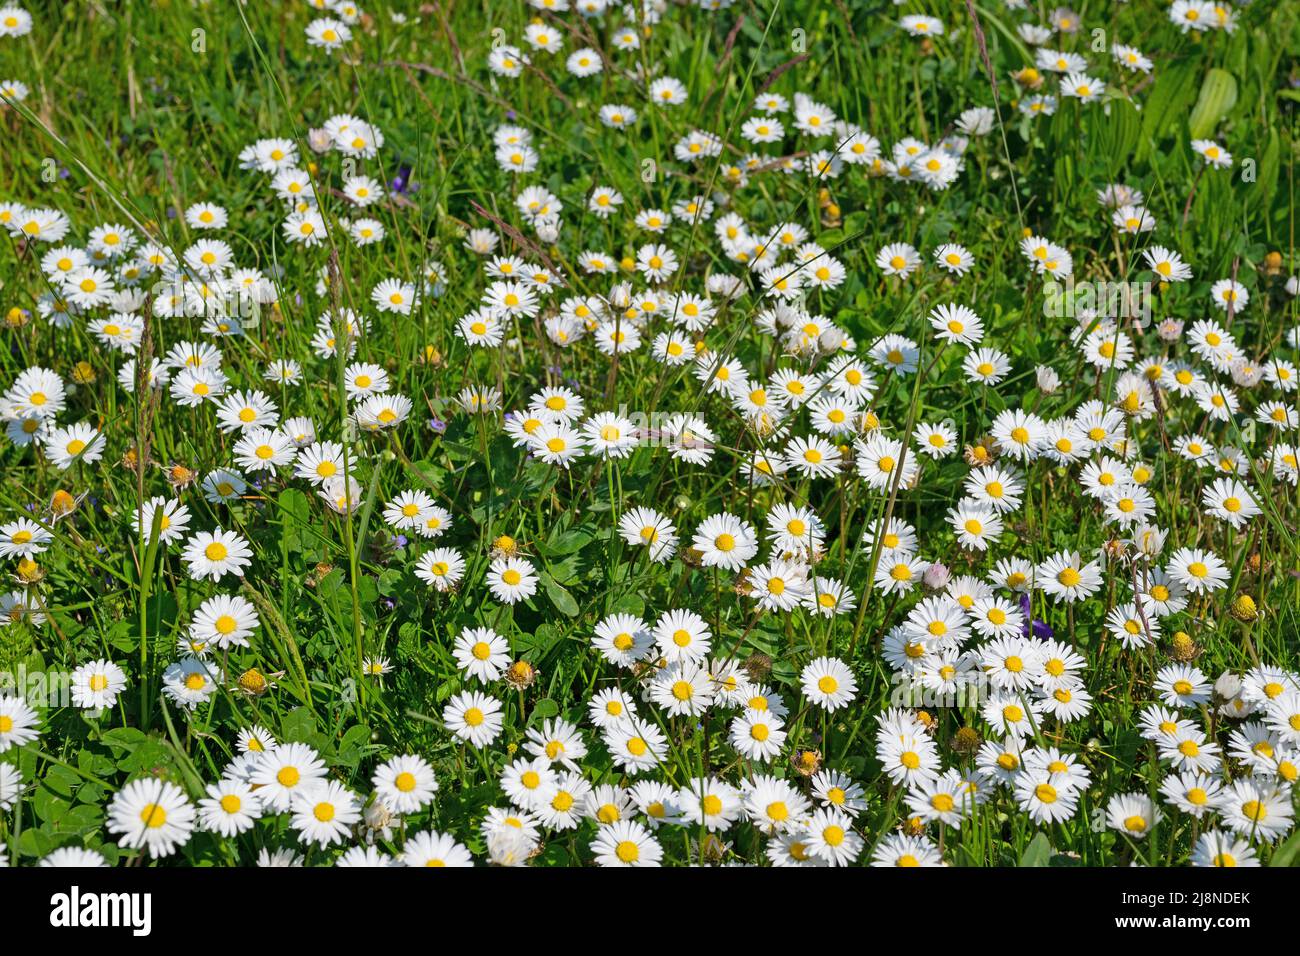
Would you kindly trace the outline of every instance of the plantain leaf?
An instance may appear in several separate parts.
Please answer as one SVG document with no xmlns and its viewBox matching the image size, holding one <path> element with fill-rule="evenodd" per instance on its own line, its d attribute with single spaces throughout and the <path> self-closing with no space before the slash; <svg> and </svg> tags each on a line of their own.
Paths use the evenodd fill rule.
<svg viewBox="0 0 1300 956">
<path fill-rule="evenodd" d="M 1048 866 L 1053 852 L 1050 842 L 1046 834 L 1039 832 L 1030 842 L 1022 855 L 1018 865 L 1022 867 L 1039 867 Z"/>
<path fill-rule="evenodd" d="M 1208 71 L 1202 84 L 1198 98 L 1189 118 L 1189 134 L 1194 139 L 1206 138 L 1211 135 L 1222 120 L 1233 108 L 1237 101 L 1238 92 L 1237 81 L 1233 75 L 1222 69 L 1214 68 Z"/>
</svg>

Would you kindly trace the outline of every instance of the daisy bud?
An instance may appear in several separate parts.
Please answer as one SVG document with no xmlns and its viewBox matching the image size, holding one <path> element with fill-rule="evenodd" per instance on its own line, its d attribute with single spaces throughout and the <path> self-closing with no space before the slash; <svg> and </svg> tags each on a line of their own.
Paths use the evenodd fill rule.
<svg viewBox="0 0 1300 956">
<path fill-rule="evenodd" d="M 1234 699 L 1242 690 L 1242 681 L 1240 677 L 1226 669 L 1216 680 L 1214 686 L 1215 694 L 1222 699 L 1227 700 Z"/>
<path fill-rule="evenodd" d="M 923 575 L 924 586 L 933 591 L 939 591 L 946 587 L 949 582 L 951 575 L 949 569 L 941 563 L 936 562 L 928 567 Z"/>
<path fill-rule="evenodd" d="M 312 128 L 308 134 L 308 145 L 315 153 L 324 153 L 329 151 L 333 146 L 334 141 L 332 135 L 326 130 L 322 128 Z"/>
<path fill-rule="evenodd" d="M 382 799 L 377 797 L 365 810 L 363 816 L 365 826 L 372 830 L 385 830 L 391 825 L 393 816 L 392 812 Z"/>
<path fill-rule="evenodd" d="M 1049 366 L 1039 365 L 1036 370 L 1037 386 L 1042 393 L 1047 394 L 1054 394 L 1060 386 L 1061 382 L 1059 374 Z"/>
<path fill-rule="evenodd" d="M 487 844 L 489 861 L 496 866 L 523 866 L 538 847 L 536 843 L 522 834 L 509 831 L 513 828 L 508 827 L 502 830 L 494 830 L 488 837 Z"/>
<path fill-rule="evenodd" d="M 1183 330 L 1183 322 L 1176 319 L 1166 319 L 1161 321 L 1157 327 L 1157 333 L 1160 339 L 1167 342 L 1172 342 L 1176 341 L 1181 337 Z"/>
<path fill-rule="evenodd" d="M 1149 559 L 1158 556 L 1162 550 L 1166 539 L 1166 532 L 1155 525 L 1143 525 L 1134 532 L 1131 543 L 1141 557 Z"/>
<path fill-rule="evenodd" d="M 538 220 L 536 224 L 536 230 L 539 240 L 548 244 L 552 244 L 557 241 L 561 227 L 560 220 L 556 217 L 546 217 L 548 218 Z"/>
</svg>

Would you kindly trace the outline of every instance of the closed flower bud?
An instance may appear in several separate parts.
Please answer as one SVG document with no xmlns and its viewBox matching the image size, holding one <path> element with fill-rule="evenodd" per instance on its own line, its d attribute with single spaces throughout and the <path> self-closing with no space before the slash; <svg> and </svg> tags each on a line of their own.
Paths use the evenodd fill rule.
<svg viewBox="0 0 1300 956">
<path fill-rule="evenodd" d="M 1165 319 L 1158 324 L 1157 329 L 1157 333 L 1160 339 L 1167 342 L 1173 342 L 1178 340 L 1181 336 L 1183 331 L 1184 325 L 1182 321 L 1175 319 Z"/>
<path fill-rule="evenodd" d="M 933 591 L 940 591 L 948 585 L 951 575 L 949 569 L 941 563 L 936 562 L 928 567 L 922 576 L 925 587 Z"/>
<path fill-rule="evenodd" d="M 1215 680 L 1214 689 L 1215 694 L 1222 699 L 1227 700 L 1234 698 L 1242 691 L 1242 681 L 1240 677 L 1230 671 L 1226 670 Z"/>
</svg>

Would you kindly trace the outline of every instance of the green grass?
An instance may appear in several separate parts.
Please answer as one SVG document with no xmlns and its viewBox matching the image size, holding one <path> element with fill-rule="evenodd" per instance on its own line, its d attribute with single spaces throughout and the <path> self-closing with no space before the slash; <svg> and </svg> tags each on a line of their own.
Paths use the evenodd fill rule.
<svg viewBox="0 0 1300 956">
<path fill-rule="evenodd" d="M 605 664 L 589 644 L 596 623 L 626 611 L 652 622 L 670 608 L 694 609 L 713 628 L 714 648 L 771 660 L 766 681 L 790 707 L 784 753 L 765 770 L 739 757 L 726 739 L 730 712 L 673 719 L 641 703 L 671 742 L 664 766 L 651 775 L 673 786 L 714 774 L 735 784 L 761 771 L 807 790 L 789 757 L 806 749 L 866 789 L 867 808 L 853 821 L 866 846 L 858 861 L 906 821 L 905 791 L 889 783 L 874 738 L 894 686 L 881 642 L 916 597 L 897 601 L 870 589 L 880 554 L 860 542 L 887 514 L 915 524 L 922 554 L 960 573 L 986 575 L 997 557 L 1040 562 L 1062 549 L 1093 554 L 1117 533 L 1075 481 L 1080 469 L 1036 461 L 1025 474 L 1026 502 L 989 553 L 962 551 L 944 517 L 970 471 L 960 455 L 927 461 L 918 488 L 869 489 L 851 469 L 832 479 L 751 487 L 739 464 L 764 441 L 691 368 L 663 368 L 645 346 L 614 364 L 585 340 L 566 350 L 526 320 L 499 349 L 470 349 L 454 332 L 491 280 L 464 243 L 468 227 L 503 232 L 500 251 L 556 265 L 569 287 L 546 300 L 608 294 L 615 276 L 590 276 L 576 267 L 577 255 L 599 248 L 618 259 L 663 240 L 683 261 L 667 290 L 703 292 L 705 275 L 747 271 L 726 259 L 709 222 L 656 237 L 633 228 L 641 210 L 715 191 L 756 230 L 796 221 L 846 266 L 846 282 L 806 299 L 809 312 L 826 316 L 854 339 L 860 357 L 881 335 L 897 332 L 919 344 L 921 375 L 895 376 L 873 366 L 879 387 L 870 407 L 885 432 L 905 441 L 914 423 L 950 420 L 963 445 L 982 438 L 1003 409 L 1025 408 L 1049 420 L 1068 415 L 1084 400 L 1112 401 L 1118 368 L 1093 370 L 1070 339 L 1073 322 L 1048 315 L 1042 280 L 1018 250 L 1031 232 L 1067 247 L 1079 280 L 1151 282 L 1141 251 L 1151 244 L 1176 249 L 1194 270 L 1194 279 L 1157 289 L 1154 318 L 1226 320 L 1209 300 L 1216 279 L 1236 277 L 1251 293 L 1229 328 L 1254 361 L 1296 359 L 1294 172 L 1300 17 L 1285 3 L 1238 9 L 1235 31 L 1184 34 L 1168 21 L 1166 4 L 1081 4 L 1083 30 L 1050 47 L 1082 54 L 1110 88 L 1102 104 L 1061 98 L 1056 113 L 1031 120 L 1016 103 L 1031 94 L 1012 78 L 1033 51 L 1014 33 L 1019 23 L 1043 23 L 1050 11 L 976 4 L 995 78 L 1001 124 L 971 140 L 963 173 L 939 193 L 847 166 L 824 198 L 807 172 L 753 174 L 743 189 L 713 162 L 677 163 L 672 146 L 694 128 L 732 143 L 723 158 L 827 148 L 790 128 L 782 144 L 750 147 L 738 135 L 758 91 L 806 93 L 890 146 L 908 136 L 936 144 L 964 108 L 995 105 L 980 45 L 963 5 L 743 3 L 716 14 L 672 4 L 635 54 L 611 51 L 618 14 L 582 24 L 573 13 L 544 18 L 564 33 L 562 52 L 517 79 L 493 78 L 486 65 L 496 29 L 511 44 L 537 12 L 519 3 L 400 5 L 410 18 L 398 25 L 376 4 L 344 50 L 331 55 L 307 46 L 305 4 L 90 3 L 34 9 L 35 30 L 24 38 L 0 38 L 0 74 L 31 86 L 31 96 L 1 113 L 0 198 L 68 213 L 67 243 L 107 221 L 130 225 L 181 255 L 200 235 L 178 213 L 199 200 L 224 205 L 231 224 L 217 235 L 240 264 L 274 274 L 280 301 L 221 349 L 231 388 L 264 388 L 283 415 L 309 416 L 322 440 L 340 440 L 347 417 L 342 361 L 320 359 L 311 350 L 317 317 L 335 307 L 351 308 L 370 321 L 353 359 L 383 365 L 411 418 L 398 428 L 348 444 L 362 502 L 350 519 L 284 468 L 238 502 L 216 506 L 185 488 L 192 529 L 233 528 L 254 548 L 247 579 L 190 579 L 177 546 L 161 546 L 130 523 L 142 497 L 173 495 L 166 474 L 177 463 L 201 475 L 231 465 L 235 437 L 216 430 L 213 409 L 140 402 L 115 380 L 125 356 L 100 344 L 81 320 L 57 330 L 36 315 L 43 248 L 0 243 L 0 381 L 6 387 L 29 365 L 53 369 L 68 381 L 88 363 L 58 424 L 88 421 L 105 431 L 103 459 L 59 471 L 29 447 L 0 448 L 0 519 L 38 518 L 55 540 L 17 589 L 37 597 L 49 621 L 0 628 L 0 671 L 72 671 L 108 657 L 128 671 L 129 684 L 101 717 L 41 707 L 41 739 L 0 756 L 18 764 L 27 788 L 0 820 L 11 861 L 29 865 L 58 846 L 96 847 L 113 863 L 137 856 L 105 829 L 105 806 L 128 779 L 158 774 L 197 800 L 233 757 L 236 732 L 258 723 L 280 740 L 309 742 L 364 802 L 374 767 L 394 754 L 428 759 L 442 784 L 432 807 L 405 819 L 380 845 L 399 852 L 405 833 L 444 831 L 488 858 L 479 824 L 488 808 L 507 805 L 496 778 L 523 754 L 526 731 L 560 715 L 582 727 L 592 784 L 629 784 L 586 718 L 590 695 L 620 685 L 631 694 L 639 675 Z M 1300 670 L 1300 513 L 1296 487 L 1262 468 L 1273 437 L 1251 420 L 1256 403 L 1275 398 L 1295 409 L 1295 392 L 1238 388 L 1242 413 L 1229 423 L 1206 422 L 1193 401 L 1162 393 L 1168 414 L 1130 423 L 1142 460 L 1152 466 L 1157 521 L 1177 546 L 1211 547 L 1229 565 L 1231 586 L 1165 620 L 1156 647 L 1130 653 L 1105 636 L 1108 611 L 1131 598 L 1129 571 L 1108 570 L 1099 593 L 1072 611 L 1037 592 L 1032 607 L 1087 662 L 1088 717 L 1033 736 L 1078 756 L 1093 780 L 1069 822 L 1037 826 L 1005 789 L 959 830 L 925 830 L 951 865 L 1184 863 L 1206 825 L 1162 803 L 1164 818 L 1143 842 L 1094 824 L 1093 814 L 1117 793 L 1155 793 L 1168 770 L 1137 731 L 1155 673 L 1177 656 L 1193 661 L 1210 679 L 1261 664 Z M 827 618 L 756 612 L 731 573 L 650 562 L 615 534 L 618 515 L 651 506 L 670 516 L 687 546 L 698 523 L 723 510 L 760 527 L 775 503 L 808 504 L 828 529 L 822 574 L 844 579 L 861 611 Z M 590 409 L 698 413 L 720 438 L 704 467 L 673 461 L 664 448 L 642 447 L 624 462 L 582 458 L 566 471 L 537 462 L 511 444 L 498 416 L 468 416 L 454 403 L 463 387 L 500 388 L 506 411 L 544 386 L 570 383 Z M 160 693 L 164 671 L 199 604 L 215 593 L 243 593 L 260 617 L 251 647 L 219 656 L 231 678 L 205 705 L 181 711 Z M 383 132 L 385 147 L 353 168 L 388 183 L 403 169 L 419 185 L 368 210 L 388 236 L 358 248 L 346 237 L 338 152 L 316 155 L 308 133 L 335 113 L 354 113 Z M 329 241 L 313 249 L 285 244 L 267 175 L 239 168 L 239 150 L 263 136 L 296 140 L 322 195 Z M 465 584 L 443 596 L 416 579 L 418 538 L 398 546 L 381 510 L 406 488 L 430 493 L 455 524 L 437 543 L 465 556 Z M 1169 447 L 1178 434 L 1243 448 L 1252 463 L 1242 477 L 1265 506 L 1240 535 L 1200 509 L 1208 474 L 1181 460 Z M 994 388 L 969 384 L 961 368 L 964 348 L 937 348 L 928 311 L 945 302 L 967 303 L 985 320 L 985 344 L 1009 354 L 1009 376 Z M 760 377 L 793 366 L 753 323 L 764 302 L 757 294 L 726 304 L 702 340 Z M 493 626 L 538 679 L 524 690 L 482 686 L 457 670 L 450 648 L 465 626 Z M 703 843 L 700 827 L 658 830 L 666 864 L 721 858 L 765 864 L 767 837 L 747 822 Z M 252 864 L 260 848 L 298 847 L 286 817 L 269 816 L 236 839 L 197 832 L 171 862 Z M 460 744 L 442 727 L 445 703 L 460 690 L 483 689 L 503 702 L 503 734 L 481 751 Z M 797 679 L 802 666 L 826 653 L 846 661 L 859 684 L 853 704 L 832 714 L 805 705 Z M 501 534 L 517 541 L 542 583 L 532 600 L 507 606 L 484 584 L 490 549 Z M 377 313 L 368 298 L 389 277 L 416 280 L 428 259 L 444 265 L 446 289 L 405 316 Z M 564 202 L 564 229 L 555 245 L 535 246 L 513 198 L 526 185 L 544 185 Z M 1157 230 L 1133 237 L 1116 231 L 1095 193 L 1110 182 L 1142 189 Z M 930 708 L 943 767 L 974 768 L 950 743 L 961 727 L 995 738 L 975 707 Z M 507 120 L 529 128 L 539 169 L 517 178 L 493 160 L 492 131 Z M 534 864 L 590 864 L 597 823 L 545 834 Z M 689 106 L 663 110 L 645 102 L 632 74 L 638 67 L 682 80 Z M 562 59 L 590 32 L 619 69 L 578 81 Z M 877 251 L 893 241 L 921 250 L 926 266 L 906 280 L 888 278 L 873 264 Z M 199 339 L 199 318 L 149 322 L 154 357 Z M 1231 171 L 1202 170 L 1190 146 L 1193 122 L 1235 156 Z M 1193 358 L 1188 344 L 1129 326 L 1139 357 Z M 933 248 L 961 242 L 975 256 L 965 277 L 949 277 L 929 263 Z M 1109 44 L 1133 43 L 1156 62 L 1152 76 L 1124 72 L 1109 57 Z M 930 12 L 945 20 L 945 34 L 923 42 L 898 30 L 898 16 Z M 631 131 L 606 129 L 596 117 L 602 103 L 634 104 L 642 115 Z M 296 358 L 306 380 L 296 388 L 267 386 L 268 361 Z M 625 203 L 616 216 L 585 213 L 597 185 L 618 189 Z M 1214 69 L 1233 77 L 1234 102 L 1198 100 Z M 1201 709 L 1184 714 L 1224 744 L 1235 723 Z M 276 685 L 261 697 L 242 693 L 232 678 L 254 668 Z M 48 504 L 59 489 L 84 498 L 71 516 L 53 522 Z M 1254 841 L 1260 859 L 1288 863 L 1297 845 Z M 1035 366 L 1052 365 L 1064 384 L 1051 395 L 1035 386 Z M 1230 614 L 1231 601 L 1248 594 L 1259 607 L 1249 623 Z M 393 672 L 380 679 L 362 673 L 362 660 L 385 657 Z M 523 232 L 520 248 L 479 209 Z M 311 850 L 308 862 L 327 863 L 340 852 Z M 149 447 L 143 469 L 122 462 Z"/>
</svg>

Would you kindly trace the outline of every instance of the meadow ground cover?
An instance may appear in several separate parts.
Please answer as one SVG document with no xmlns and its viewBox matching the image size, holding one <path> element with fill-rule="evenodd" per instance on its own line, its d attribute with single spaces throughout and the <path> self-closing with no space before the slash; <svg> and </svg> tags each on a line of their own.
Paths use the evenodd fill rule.
<svg viewBox="0 0 1300 956">
<path fill-rule="evenodd" d="M 951 3 L 540 0 L 103 3 L 0 5 L 0 338 L 0 561 L 0 861 L 13 865 L 263 865 L 1245 866 L 1296 862 L 1295 788 L 1300 776 L 1300 522 L 1294 173 L 1300 13 L 1294 4 L 1137 0 L 1067 8 L 1010 0 Z"/>
</svg>

